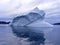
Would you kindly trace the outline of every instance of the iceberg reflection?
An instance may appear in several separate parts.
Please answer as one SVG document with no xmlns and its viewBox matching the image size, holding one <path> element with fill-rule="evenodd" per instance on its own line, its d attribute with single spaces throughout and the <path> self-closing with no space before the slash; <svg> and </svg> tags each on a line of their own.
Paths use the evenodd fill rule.
<svg viewBox="0 0 60 45">
<path fill-rule="evenodd" d="M 35 45 L 39 44 L 37 45 L 44 44 L 45 40 L 45 36 L 43 31 L 41 30 L 39 29 L 41 28 L 33 27 L 34 28 L 28 27 L 24 27 L 14 26 L 16 27 L 12 27 L 13 32 L 15 35 L 16 36 L 20 38 L 25 38 L 23 39 L 28 38 L 27 41 L 29 42 L 33 42 L 35 43 L 30 43 L 30 45 Z M 39 30 L 39 31 L 38 32 L 38 30 Z"/>
<path fill-rule="evenodd" d="M 40 44 L 43 44 L 44 45 L 46 41 L 47 42 L 47 41 L 44 40 L 48 40 L 46 36 L 47 36 L 48 33 L 47 32 L 53 29 L 52 28 L 48 28 L 48 27 L 20 27 L 20 26 L 15 26 L 14 27 L 12 26 L 12 30 L 14 35 L 20 39 L 22 38 L 22 41 L 24 39 L 25 41 L 30 42 L 30 44 L 29 45 L 40 45 Z M 26 38 L 27 40 L 25 40 Z M 49 30 L 47 31 L 47 30 Z M 24 42 L 23 42 L 24 43 Z M 23 45 L 24 45 L 24 44 Z"/>
</svg>

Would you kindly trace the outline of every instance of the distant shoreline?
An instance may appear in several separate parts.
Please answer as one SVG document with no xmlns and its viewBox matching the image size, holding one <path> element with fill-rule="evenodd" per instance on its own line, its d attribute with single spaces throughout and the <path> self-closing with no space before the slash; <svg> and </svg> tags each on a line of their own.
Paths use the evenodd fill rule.
<svg viewBox="0 0 60 45">
<path fill-rule="evenodd" d="M 60 25 L 60 23 L 55 23 L 52 25 Z"/>
<path fill-rule="evenodd" d="M 9 24 L 11 22 L 0 21 L 0 24 Z"/>
</svg>

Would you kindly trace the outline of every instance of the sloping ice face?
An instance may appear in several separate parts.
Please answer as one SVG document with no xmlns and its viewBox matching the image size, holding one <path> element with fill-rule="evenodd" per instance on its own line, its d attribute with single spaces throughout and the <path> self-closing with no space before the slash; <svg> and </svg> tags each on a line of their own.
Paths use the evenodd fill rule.
<svg viewBox="0 0 60 45">
<path fill-rule="evenodd" d="M 12 24 L 10 25 L 17 26 L 25 26 L 30 24 L 40 19 L 40 21 L 44 19 L 44 15 L 45 15 L 44 11 L 40 10 L 37 8 L 35 8 L 33 12 L 33 10 L 29 13 L 28 14 L 23 16 L 19 16 L 13 19 Z M 37 11 L 36 12 L 36 10 L 37 10 Z M 42 13 L 42 14 L 41 15 L 41 13 Z"/>
<path fill-rule="evenodd" d="M 14 26 L 23 26 L 29 23 L 29 22 L 25 16 L 20 16 L 22 17 L 17 18 L 19 17 L 14 18 L 12 24 Z"/>
</svg>

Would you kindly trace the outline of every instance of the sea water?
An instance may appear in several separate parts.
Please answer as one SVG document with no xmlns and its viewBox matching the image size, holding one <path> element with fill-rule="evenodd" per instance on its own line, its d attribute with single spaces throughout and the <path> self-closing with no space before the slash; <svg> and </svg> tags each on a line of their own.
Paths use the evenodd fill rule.
<svg viewBox="0 0 60 45">
<path fill-rule="evenodd" d="M 12 28 L 9 26 L 0 26 L 0 45 L 30 45 L 30 42 L 25 40 L 27 40 L 27 38 L 21 38 L 16 36 L 16 34 L 14 34 L 13 30 L 13 26 Z M 45 44 L 43 45 L 60 45 L 60 25 L 56 25 L 52 28 L 51 26 L 52 30 L 49 29 L 49 27 L 38 27 L 40 28 L 36 27 L 34 28 L 36 29 L 40 29 L 42 31 L 41 29 L 45 29 L 44 30 L 43 32 L 46 40 L 45 39 Z M 18 31 L 18 30 L 17 29 L 17 31 Z M 46 31 L 45 32 L 45 30 L 46 30 Z"/>
</svg>

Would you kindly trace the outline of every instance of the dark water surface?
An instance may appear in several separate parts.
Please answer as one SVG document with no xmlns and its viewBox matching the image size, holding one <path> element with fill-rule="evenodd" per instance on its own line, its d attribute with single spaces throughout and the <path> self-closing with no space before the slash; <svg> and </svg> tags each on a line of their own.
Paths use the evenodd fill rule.
<svg viewBox="0 0 60 45">
<path fill-rule="evenodd" d="M 29 32 L 33 31 L 34 32 L 39 33 L 43 33 L 46 40 L 45 39 L 45 44 L 43 45 L 60 45 L 60 26 L 54 26 L 53 28 L 51 27 L 52 28 L 46 27 L 27 27 L 29 28 L 16 27 L 4 26 L 0 26 L 0 45 L 30 45 L 30 42 L 25 40 L 27 40 L 27 38 L 21 38 L 21 36 L 19 37 L 19 33 L 22 32 L 26 32 L 26 31 Z M 18 34 L 16 34 L 17 32 Z M 38 34 L 40 35 L 42 34 Z M 20 32 L 20 30 L 21 30 L 21 31 Z M 27 33 L 27 34 L 28 34 L 29 33 Z M 36 34 L 35 33 L 35 35 L 36 35 Z M 38 37 L 38 36 L 37 35 L 37 37 Z"/>
</svg>

